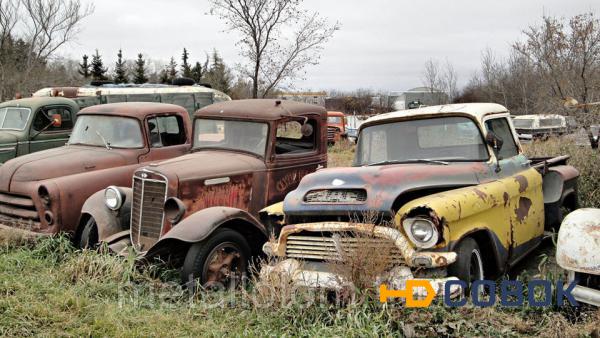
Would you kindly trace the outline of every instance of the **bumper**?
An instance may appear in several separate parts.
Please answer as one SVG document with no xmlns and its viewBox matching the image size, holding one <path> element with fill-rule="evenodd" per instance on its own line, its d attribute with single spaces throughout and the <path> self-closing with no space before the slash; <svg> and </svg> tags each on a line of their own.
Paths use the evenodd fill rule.
<svg viewBox="0 0 600 338">
<path fill-rule="evenodd" d="M 17 233 L 23 236 L 23 237 L 32 238 L 48 236 L 52 235 L 55 233 L 42 232 L 38 232 L 22 227 L 17 227 L 9 226 L 2 224 L 0 224 L 0 231 L 3 231 Z"/>
<path fill-rule="evenodd" d="M 328 242 L 329 248 L 304 245 L 305 251 L 297 245 L 293 246 L 294 235 L 304 232 L 332 233 L 349 232 L 371 236 L 380 239 L 384 239 L 393 244 L 401 259 L 401 263 L 396 263 L 388 270 L 374 280 L 373 285 L 377 287 L 385 283 L 390 289 L 403 290 L 407 280 L 424 280 L 429 281 L 437 296 L 443 296 L 445 282 L 458 279 L 454 277 L 423 279 L 413 275 L 413 270 L 443 268 L 456 261 L 457 255 L 453 252 L 433 252 L 417 251 L 402 232 L 393 228 L 369 224 L 338 222 L 313 223 L 297 224 L 284 227 L 281 232 L 277 243 L 266 243 L 263 247 L 263 251 L 270 256 L 282 259 L 277 263 L 263 266 L 261 270 L 261 278 L 288 281 L 297 286 L 337 290 L 346 286 L 352 286 L 351 282 L 335 272 L 330 263 L 316 255 L 318 250 L 327 250 L 330 258 L 332 250 L 338 254 L 332 259 L 339 259 L 348 253 L 344 247 L 343 239 L 313 237 L 313 242 Z M 462 291 L 459 285 L 452 285 L 451 290 L 451 298 L 460 295 Z M 424 290 L 414 289 L 414 297 L 423 297 Z M 290 248 L 288 250 L 288 239 Z"/>
<path fill-rule="evenodd" d="M 598 307 L 600 307 L 600 290 L 589 288 L 584 286 L 576 285 L 572 292 L 571 292 L 573 296 L 578 302 L 582 302 L 588 304 Z"/>
<path fill-rule="evenodd" d="M 331 290 L 340 290 L 347 287 L 354 288 L 353 284 L 345 279 L 341 276 L 330 271 L 328 264 L 323 262 L 300 261 L 295 259 L 287 259 L 272 265 L 264 265 L 260 272 L 260 278 L 264 280 L 282 280 L 291 282 L 295 286 L 313 288 L 319 288 Z M 445 283 L 451 280 L 459 280 L 455 277 L 425 279 L 414 277 L 410 268 L 403 266 L 397 266 L 376 279 L 373 284 L 374 288 L 378 289 L 380 284 L 386 284 L 388 289 L 403 290 L 406 288 L 406 281 L 411 280 L 424 280 L 429 282 L 435 293 L 436 297 L 444 297 Z M 426 289 L 418 288 L 414 288 L 413 293 L 413 299 L 424 299 L 427 295 Z M 462 294 L 462 290 L 460 286 L 456 285 L 452 285 L 450 291 L 450 298 L 456 298 Z"/>
</svg>

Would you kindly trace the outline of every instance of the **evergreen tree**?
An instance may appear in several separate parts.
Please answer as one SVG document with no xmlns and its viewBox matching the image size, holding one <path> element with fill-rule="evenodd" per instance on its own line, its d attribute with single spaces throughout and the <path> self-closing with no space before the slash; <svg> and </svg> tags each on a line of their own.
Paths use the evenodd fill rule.
<svg viewBox="0 0 600 338">
<path fill-rule="evenodd" d="M 103 67 L 103 62 L 99 53 L 97 49 L 96 52 L 92 57 L 91 70 L 91 75 L 94 80 L 107 80 L 106 74 L 108 69 Z"/>
<path fill-rule="evenodd" d="M 177 78 L 178 73 L 177 68 L 177 64 L 174 59 L 175 58 L 171 57 L 170 61 L 167 67 L 168 80 L 172 82 L 175 78 Z"/>
<path fill-rule="evenodd" d="M 142 54 L 140 53 L 139 52 L 137 60 L 135 62 L 134 75 L 133 82 L 136 84 L 143 84 L 147 82 L 148 82 L 148 78 L 146 74 L 145 61 Z"/>
<path fill-rule="evenodd" d="M 83 76 L 84 79 L 88 79 L 90 76 L 90 69 L 91 65 L 88 62 L 88 56 L 83 54 L 82 63 L 79 64 L 79 68 L 78 73 Z"/>
<path fill-rule="evenodd" d="M 122 55 L 122 51 L 120 48 L 117 55 L 118 57 L 116 64 L 115 65 L 114 78 L 114 82 L 117 84 L 123 83 L 127 83 L 130 81 L 129 80 L 126 73 L 126 66 L 124 61 L 123 60 Z"/>
<path fill-rule="evenodd" d="M 171 84 L 171 82 L 169 78 L 169 72 L 168 67 L 165 67 L 160 73 L 160 77 L 159 82 L 162 84 Z"/>
<path fill-rule="evenodd" d="M 205 77 L 208 82 L 213 88 L 221 91 L 227 93 L 231 90 L 231 86 L 232 78 L 231 72 L 225 64 L 223 60 L 218 53 L 216 49 L 214 49 L 212 55 L 212 62 L 210 68 L 206 73 Z"/>
<path fill-rule="evenodd" d="M 200 84 L 202 80 L 203 76 L 203 69 L 201 64 L 199 63 L 201 62 L 196 62 L 194 67 L 192 68 L 191 72 L 191 76 L 190 76 L 196 83 Z"/>
<path fill-rule="evenodd" d="M 189 63 L 188 64 L 189 57 L 189 53 L 188 53 L 186 48 L 183 49 L 182 59 L 182 63 L 181 68 L 182 76 L 185 77 L 191 78 L 192 76 L 192 69 Z"/>
</svg>

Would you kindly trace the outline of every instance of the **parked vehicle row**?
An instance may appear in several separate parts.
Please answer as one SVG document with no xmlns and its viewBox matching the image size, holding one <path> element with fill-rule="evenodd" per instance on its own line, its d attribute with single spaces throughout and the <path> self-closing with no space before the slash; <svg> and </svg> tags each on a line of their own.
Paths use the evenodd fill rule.
<svg viewBox="0 0 600 338">
<path fill-rule="evenodd" d="M 186 110 L 190 116 L 197 110 L 207 105 L 217 102 L 231 100 L 226 94 L 213 89 L 195 85 L 174 86 L 145 84 L 121 86 L 109 85 L 74 87 L 55 87 L 42 89 L 34 93 L 32 98 L 28 98 L 8 101 L 0 104 L 0 165 L 12 158 L 39 151 L 63 146 L 67 141 L 76 121 L 77 113 L 80 109 L 94 105 L 123 102 L 144 102 L 169 103 L 181 106 Z"/>
<path fill-rule="evenodd" d="M 568 157 L 526 158 L 507 108 L 496 104 L 467 104 L 427 107 L 375 116 L 361 123 L 353 168 L 326 168 L 331 114 L 321 107 L 296 102 L 264 99 L 217 102 L 197 110 L 192 121 L 182 106 L 154 103 L 120 103 L 91 106 L 78 113 L 68 144 L 62 147 L 19 157 L 0 166 L 0 223 L 39 234 L 70 233 L 78 247 L 93 247 L 105 242 L 115 253 L 126 253 L 131 246 L 143 260 L 158 258 L 180 268 L 183 283 L 197 278 L 205 285 L 230 282 L 245 273 L 252 258 L 265 254 L 280 258 L 262 267 L 261 276 L 289 273 L 296 285 L 337 289 L 348 283 L 331 265 L 354 253 L 363 237 L 387 259 L 385 273 L 376 280 L 400 288 L 408 278 L 430 279 L 441 295 L 446 281 L 456 279 L 470 282 L 503 274 L 540 244 L 545 230 L 559 228 L 564 210 L 576 210 L 578 170 L 567 164 Z M 266 242 L 271 235 L 276 241 Z"/>
</svg>

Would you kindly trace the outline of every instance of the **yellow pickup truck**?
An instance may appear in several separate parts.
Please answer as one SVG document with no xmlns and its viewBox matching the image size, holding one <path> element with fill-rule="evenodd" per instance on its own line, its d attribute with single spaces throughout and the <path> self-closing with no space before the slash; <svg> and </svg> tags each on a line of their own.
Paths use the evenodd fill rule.
<svg viewBox="0 0 600 338">
<path fill-rule="evenodd" d="M 262 250 L 276 258 L 262 268 L 262 275 L 286 273 L 299 285 L 337 289 L 350 281 L 331 267 L 338 261 L 356 254 L 366 247 L 377 253 L 388 250 L 389 265 L 374 281 L 401 288 L 407 279 L 420 278 L 432 281 L 438 294 L 443 292 L 445 283 L 451 279 L 460 279 L 468 283 L 503 273 L 540 244 L 545 229 L 559 226 L 563 210 L 577 208 L 577 169 L 566 164 L 567 156 L 528 159 L 524 154 L 507 109 L 501 105 L 488 103 L 470 103 L 427 107 L 378 115 L 361 124 L 353 167 L 323 169 L 304 177 L 296 190 L 289 193 L 283 202 L 264 209 L 260 217 L 276 236 L 276 240 L 267 243 Z"/>
</svg>

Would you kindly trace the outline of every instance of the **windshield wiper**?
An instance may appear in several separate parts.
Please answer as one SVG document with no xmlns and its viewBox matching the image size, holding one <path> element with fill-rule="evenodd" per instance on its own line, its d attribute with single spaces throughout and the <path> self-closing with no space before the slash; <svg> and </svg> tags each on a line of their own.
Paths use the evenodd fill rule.
<svg viewBox="0 0 600 338">
<path fill-rule="evenodd" d="M 369 166 L 373 166 L 391 164 L 412 163 L 427 163 L 443 165 L 449 165 L 449 162 L 441 161 L 442 160 L 424 159 L 407 159 L 405 160 L 386 160 L 373 163 L 366 165 Z"/>
<path fill-rule="evenodd" d="M 96 133 L 102 140 L 107 150 L 111 150 L 110 143 L 106 141 L 106 140 L 97 129 Z"/>
</svg>

